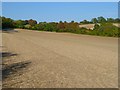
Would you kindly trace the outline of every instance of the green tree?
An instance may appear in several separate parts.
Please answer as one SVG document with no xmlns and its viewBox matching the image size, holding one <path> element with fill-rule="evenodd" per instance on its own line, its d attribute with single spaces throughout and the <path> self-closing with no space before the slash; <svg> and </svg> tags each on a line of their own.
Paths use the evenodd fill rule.
<svg viewBox="0 0 120 90">
<path fill-rule="evenodd" d="M 67 23 L 67 21 L 64 21 L 64 23 Z"/>
<path fill-rule="evenodd" d="M 71 22 L 72 23 L 74 23 L 73 19 Z"/>
<path fill-rule="evenodd" d="M 35 20 L 30 19 L 29 21 L 28 19 L 28 24 L 32 26 L 36 25 L 37 23 L 37 21 Z"/>
<path fill-rule="evenodd" d="M 14 24 L 16 28 L 24 28 L 24 25 L 26 25 L 26 22 L 23 20 L 17 20 L 13 22 L 15 23 Z"/>
<path fill-rule="evenodd" d="M 99 18 L 98 16 L 98 22 L 101 23 L 106 22 L 106 19 L 104 17 L 100 16 Z"/>
<path fill-rule="evenodd" d="M 94 18 L 90 21 L 93 23 L 98 23 L 98 22 L 97 18 Z"/>
<path fill-rule="evenodd" d="M 31 29 L 32 26 L 28 24 L 27 24 L 23 26 L 25 27 L 23 28 L 27 29 Z"/>
<path fill-rule="evenodd" d="M 89 24 L 90 22 L 86 20 L 84 20 L 79 23 L 83 24 Z"/>
<path fill-rule="evenodd" d="M 61 21 L 59 21 L 59 23 L 64 23 Z"/>
<path fill-rule="evenodd" d="M 97 24 L 96 23 L 93 30 L 97 30 L 101 27 Z"/>
<path fill-rule="evenodd" d="M 115 21 L 115 23 L 120 23 L 120 18 L 116 18 Z"/>
<path fill-rule="evenodd" d="M 40 28 L 42 25 L 43 30 L 48 31 L 57 31 L 57 23 L 53 22 L 49 23 L 41 23 L 41 24 Z"/>
<path fill-rule="evenodd" d="M 115 23 L 113 22 L 116 21 L 112 18 L 107 18 L 107 22 Z"/>
<path fill-rule="evenodd" d="M 14 21 L 10 18 L 8 18 L 2 17 L 2 28 L 13 28 L 14 27 L 13 22 Z"/>
</svg>

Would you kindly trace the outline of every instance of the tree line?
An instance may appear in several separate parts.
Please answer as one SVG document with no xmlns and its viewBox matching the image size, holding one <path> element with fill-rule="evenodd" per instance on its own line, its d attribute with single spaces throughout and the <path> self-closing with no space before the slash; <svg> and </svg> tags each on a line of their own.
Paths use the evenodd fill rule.
<svg viewBox="0 0 120 90">
<path fill-rule="evenodd" d="M 105 36 L 116 37 L 120 36 L 119 32 L 119 28 L 113 25 L 113 23 L 120 23 L 120 19 L 119 18 L 113 19 L 114 18 L 109 18 L 105 19 L 105 18 L 101 16 L 101 17 L 91 19 L 91 21 L 84 20 L 80 22 L 71 21 L 71 22 L 64 21 L 63 23 L 63 21 L 55 22 L 37 22 L 37 21 L 32 19 L 28 20 L 14 20 L 10 18 L 2 17 L 0 17 L 0 18 L 2 21 L 2 29 L 4 30 L 6 28 L 19 28 L 33 30 L 44 31 L 59 32 L 69 32 L 79 34 L 85 34 L 92 35 Z M 84 28 L 81 28 L 78 26 L 82 24 L 95 24 L 94 29 L 92 30 Z"/>
</svg>

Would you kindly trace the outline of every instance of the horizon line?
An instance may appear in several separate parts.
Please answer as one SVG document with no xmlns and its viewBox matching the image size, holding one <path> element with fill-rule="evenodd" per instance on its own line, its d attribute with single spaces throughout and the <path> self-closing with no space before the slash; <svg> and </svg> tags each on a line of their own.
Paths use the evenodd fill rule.
<svg viewBox="0 0 120 90">
<path fill-rule="evenodd" d="M 64 22 L 65 22 L 65 21 L 69 23 L 69 22 L 73 21 L 79 23 L 85 20 L 89 21 L 90 23 L 91 21 L 93 18 L 92 18 L 89 20 L 85 19 L 78 21 L 73 20 L 69 21 L 64 20 L 56 21 L 39 21 L 35 19 L 32 18 L 28 19 L 14 19 L 10 17 L 2 16 L 0 14 L 0 18 L 1 17 L 9 18 L 15 21 L 20 20 L 31 20 L 29 19 L 36 20 L 38 22 L 36 23 L 43 22 L 48 22 L 48 23 L 52 22 L 56 22 L 56 23 L 61 21 Z M 98 16 L 98 17 L 93 17 L 97 19 L 99 17 L 102 17 L 106 19 L 106 20 L 108 19 L 102 16 Z M 119 17 L 115 18 L 116 17 L 107 17 L 109 18 L 118 19 L 116 18 L 120 19 Z"/>
</svg>

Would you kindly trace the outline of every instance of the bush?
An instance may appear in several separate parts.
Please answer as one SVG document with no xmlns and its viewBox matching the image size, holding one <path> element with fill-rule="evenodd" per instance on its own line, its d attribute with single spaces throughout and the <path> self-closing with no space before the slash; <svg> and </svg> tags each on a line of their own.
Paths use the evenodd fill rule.
<svg viewBox="0 0 120 90">
<path fill-rule="evenodd" d="M 90 35 L 105 36 L 116 37 L 120 36 L 120 28 L 117 27 L 112 24 L 114 22 L 119 22 L 120 20 L 119 18 L 115 19 L 110 18 L 106 20 L 106 19 L 102 17 L 94 18 L 93 18 L 91 22 L 90 22 L 86 20 L 85 20 L 80 23 L 84 24 L 95 23 L 94 29 L 92 30 L 84 28 L 79 28 L 79 24 L 81 24 L 73 21 L 72 21 L 68 23 L 69 22 L 63 21 L 65 22 L 60 21 L 59 23 L 53 22 L 48 23 L 46 22 L 40 22 L 38 25 L 36 20 L 29 19 L 31 20 L 16 20 L 16 21 L 9 18 L 1 17 L 0 18 L 2 18 L 2 28 L 22 28 L 34 30 L 48 31 L 53 32 L 69 32 L 79 34 L 86 34 Z M 99 24 L 96 23 L 100 22 L 99 23 Z"/>
</svg>

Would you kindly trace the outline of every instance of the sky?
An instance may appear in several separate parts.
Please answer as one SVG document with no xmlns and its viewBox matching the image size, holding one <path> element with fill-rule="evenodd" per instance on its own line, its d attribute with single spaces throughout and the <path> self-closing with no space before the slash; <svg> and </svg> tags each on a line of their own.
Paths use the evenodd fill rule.
<svg viewBox="0 0 120 90">
<path fill-rule="evenodd" d="M 24 20 L 29 19 L 34 19 L 38 21 L 39 22 L 47 21 L 48 22 L 52 22 L 67 21 L 69 22 L 73 20 L 79 22 L 85 19 L 87 20 L 91 20 L 92 18 L 102 16 L 106 18 L 111 18 L 109 17 L 116 18 L 118 17 L 118 3 L 116 2 L 73 2 L 75 3 L 71 2 L 2 2 L 2 16 L 8 17 L 11 18 L 15 20 L 22 19 Z"/>
<path fill-rule="evenodd" d="M 119 2 L 119 0 L 2 0 L 2 2 Z"/>
</svg>

